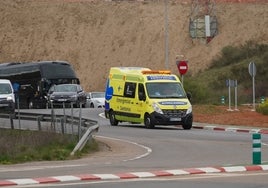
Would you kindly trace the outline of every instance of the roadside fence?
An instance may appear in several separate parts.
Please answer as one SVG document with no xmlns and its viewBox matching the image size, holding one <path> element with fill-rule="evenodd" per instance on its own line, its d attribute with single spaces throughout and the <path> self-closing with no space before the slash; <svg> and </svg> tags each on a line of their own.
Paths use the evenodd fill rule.
<svg viewBox="0 0 268 188">
<path fill-rule="evenodd" d="M 77 134 L 79 141 L 72 154 L 77 150 L 81 150 L 87 141 L 92 137 L 92 133 L 97 132 L 99 128 L 98 122 L 85 117 L 82 117 L 81 112 L 82 108 L 74 108 L 80 111 L 78 117 L 74 115 L 72 108 L 65 111 L 65 108 L 63 111 L 54 109 L 48 110 L 37 110 L 36 112 L 24 111 L 17 111 L 13 114 L 5 113 L 0 113 L 0 128 L 5 128 L 27 130 L 46 131 L 50 131 L 63 134 L 69 134 L 75 136 Z"/>
</svg>

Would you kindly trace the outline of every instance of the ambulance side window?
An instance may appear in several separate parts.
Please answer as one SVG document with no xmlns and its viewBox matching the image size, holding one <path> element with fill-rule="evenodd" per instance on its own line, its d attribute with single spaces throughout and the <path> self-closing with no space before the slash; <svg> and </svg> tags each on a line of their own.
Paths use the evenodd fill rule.
<svg viewBox="0 0 268 188">
<path fill-rule="evenodd" d="M 125 97 L 134 98 L 135 98 L 136 83 L 126 82 L 125 84 L 124 95 Z"/>
<path fill-rule="evenodd" d="M 139 83 L 138 88 L 138 94 L 139 100 L 141 100 L 145 101 L 146 99 L 145 91 L 144 86 L 143 84 Z"/>
</svg>

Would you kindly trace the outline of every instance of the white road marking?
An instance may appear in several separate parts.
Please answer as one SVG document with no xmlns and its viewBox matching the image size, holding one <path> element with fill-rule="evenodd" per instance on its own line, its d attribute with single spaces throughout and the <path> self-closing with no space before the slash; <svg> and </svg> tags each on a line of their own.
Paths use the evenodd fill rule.
<svg viewBox="0 0 268 188">
<path fill-rule="evenodd" d="M 139 155 L 136 157 L 124 160 L 122 161 L 130 161 L 135 160 L 148 156 L 152 151 L 152 149 L 146 146 L 139 144 L 135 142 L 130 141 L 116 138 L 109 137 L 103 136 L 98 136 L 100 135 L 96 136 L 97 137 L 105 138 L 108 139 L 126 142 L 137 146 L 142 148 L 146 150 L 146 152 L 144 154 L 140 155 Z"/>
</svg>

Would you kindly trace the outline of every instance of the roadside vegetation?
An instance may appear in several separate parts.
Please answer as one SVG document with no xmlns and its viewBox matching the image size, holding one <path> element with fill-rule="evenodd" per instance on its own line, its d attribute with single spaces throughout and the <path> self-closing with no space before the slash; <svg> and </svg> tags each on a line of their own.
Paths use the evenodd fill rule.
<svg viewBox="0 0 268 188">
<path fill-rule="evenodd" d="M 256 66 L 257 72 L 255 78 L 255 95 L 257 103 L 262 103 L 261 98 L 266 98 L 267 102 L 268 90 L 268 86 L 267 82 L 268 78 L 268 44 L 257 44 L 252 41 L 247 41 L 243 46 L 227 46 L 222 49 L 220 55 L 213 60 L 210 67 L 204 71 L 201 72 L 196 75 L 186 74 L 184 78 L 184 89 L 192 94 L 192 104 L 213 104 L 217 105 L 223 103 L 222 98 L 224 98 L 225 103 L 228 103 L 228 88 L 225 81 L 229 79 L 233 80 L 237 80 L 238 84 L 237 88 L 238 104 L 245 104 L 252 103 L 252 78 L 249 73 L 248 67 L 250 62 L 254 62 Z M 268 104 L 258 107 L 260 113 L 267 112 Z M 234 101 L 234 86 L 231 89 L 231 100 Z"/>
<path fill-rule="evenodd" d="M 268 115 L 268 100 L 266 100 L 265 103 L 261 104 L 256 108 L 257 112 L 261 113 L 265 115 Z"/>
<path fill-rule="evenodd" d="M 20 130 L 0 129 L 0 164 L 13 164 L 26 162 L 31 161 L 46 161 L 59 160 L 76 159 L 93 152 L 98 151 L 98 144 L 93 138 L 88 142 L 82 151 L 76 152 L 75 156 L 70 156 L 70 154 L 74 148 L 77 143 L 77 137 L 73 137 L 69 135 L 58 134 L 53 132 L 47 132 L 24 130 Z"/>
</svg>

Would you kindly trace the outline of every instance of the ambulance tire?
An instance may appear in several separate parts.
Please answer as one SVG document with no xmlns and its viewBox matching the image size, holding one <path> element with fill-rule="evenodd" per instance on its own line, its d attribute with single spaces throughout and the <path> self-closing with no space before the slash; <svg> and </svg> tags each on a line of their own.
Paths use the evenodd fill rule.
<svg viewBox="0 0 268 188">
<path fill-rule="evenodd" d="M 116 120 L 114 111 L 112 109 L 109 113 L 110 124 L 113 126 L 117 126 L 119 122 L 120 121 Z"/>
<path fill-rule="evenodd" d="M 149 114 L 145 114 L 144 119 L 144 124 L 147 129 L 153 129 L 155 126 L 150 115 Z"/>
<path fill-rule="evenodd" d="M 191 116 L 187 116 L 184 120 L 183 124 L 182 125 L 183 129 L 186 130 L 190 130 L 192 127 L 193 117 Z"/>
<path fill-rule="evenodd" d="M 182 125 L 183 129 L 188 130 L 190 130 L 192 128 L 192 124 L 184 124 Z"/>
</svg>

